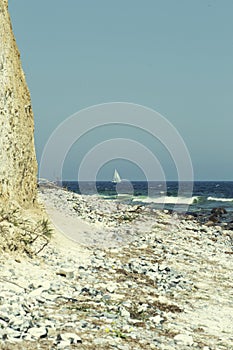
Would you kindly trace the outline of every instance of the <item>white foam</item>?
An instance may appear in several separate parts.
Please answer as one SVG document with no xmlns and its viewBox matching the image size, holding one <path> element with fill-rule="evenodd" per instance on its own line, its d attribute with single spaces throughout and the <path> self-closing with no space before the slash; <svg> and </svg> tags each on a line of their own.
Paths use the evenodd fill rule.
<svg viewBox="0 0 233 350">
<path fill-rule="evenodd" d="M 227 202 L 233 202 L 233 198 L 223 198 L 211 197 L 211 196 L 207 198 L 207 200 L 212 201 Z"/>
<path fill-rule="evenodd" d="M 184 197 L 166 196 L 162 196 L 160 197 L 149 197 L 143 198 L 137 197 L 132 200 L 134 201 L 138 201 L 146 203 L 167 204 L 184 204 L 188 205 L 192 204 L 199 199 L 197 198 L 199 197 Z"/>
</svg>

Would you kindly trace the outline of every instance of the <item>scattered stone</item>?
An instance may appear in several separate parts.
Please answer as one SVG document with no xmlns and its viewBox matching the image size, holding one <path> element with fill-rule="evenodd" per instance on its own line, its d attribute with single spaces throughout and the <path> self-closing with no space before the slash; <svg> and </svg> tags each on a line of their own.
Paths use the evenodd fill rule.
<svg viewBox="0 0 233 350">
<path fill-rule="evenodd" d="M 174 341 L 178 344 L 188 346 L 192 346 L 194 342 L 193 339 L 193 337 L 189 335 L 185 334 L 179 334 L 174 337 Z"/>
<path fill-rule="evenodd" d="M 42 287 L 39 288 L 32 291 L 27 295 L 30 297 L 37 297 L 41 295 L 41 294 L 44 290 L 44 288 Z"/>
<path fill-rule="evenodd" d="M 46 337 L 48 332 L 47 329 L 48 328 L 42 327 L 32 327 L 34 328 L 29 328 L 27 333 L 34 338 L 37 339 Z"/>
<path fill-rule="evenodd" d="M 82 343 L 82 342 L 81 338 L 77 335 L 73 333 L 62 333 L 57 336 L 57 340 L 61 340 L 65 342 L 69 342 L 69 344 L 73 344 Z"/>
<path fill-rule="evenodd" d="M 112 293 L 116 290 L 117 286 L 116 284 L 110 284 L 106 286 L 106 290 L 110 293 Z"/>
<path fill-rule="evenodd" d="M 70 279 L 74 278 L 74 271 L 73 269 L 65 268 L 60 268 L 56 273 L 56 274 L 67 278 Z"/>
<path fill-rule="evenodd" d="M 0 280 L 0 348 L 14 350 L 19 342 L 23 348 L 27 348 L 24 342 L 30 347 L 32 342 L 41 344 L 41 348 L 68 349 L 79 347 L 96 349 L 107 348 L 145 350 L 143 349 L 176 350 L 191 348 L 199 350 L 233 348 L 231 300 L 233 262 L 230 254 L 224 253 L 232 250 L 232 232 L 225 229 L 210 227 L 177 217 L 171 229 L 171 220 L 175 219 L 168 213 L 156 211 L 147 212 L 142 207 L 134 219 L 128 226 L 120 221 L 120 213 L 116 211 L 110 221 L 113 225 L 109 226 L 106 217 L 101 224 L 101 233 L 108 229 L 134 233 L 126 245 L 121 245 L 116 248 L 98 247 L 89 249 L 88 257 L 84 262 L 77 252 L 78 246 L 74 246 L 74 250 L 49 244 L 40 256 L 29 260 L 22 258 L 20 265 L 12 257 L 3 254 L 0 258 L 1 275 Z M 95 223 L 96 207 L 99 216 L 106 214 L 108 219 L 112 203 L 93 201 L 93 198 L 84 198 L 68 193 L 69 202 L 65 201 L 63 193 L 59 200 L 60 190 L 49 189 L 52 199 L 56 198 L 57 207 L 64 201 L 63 210 L 69 219 L 69 203 L 78 204 L 79 214 L 85 221 L 88 214 Z M 87 211 L 91 204 L 95 212 Z M 136 213 L 127 213 L 128 217 Z M 102 205 L 107 206 L 102 212 Z M 72 215 L 78 215 L 73 210 Z"/>
<path fill-rule="evenodd" d="M 123 307 L 121 307 L 120 310 L 120 315 L 125 318 L 130 318 L 130 312 L 128 311 Z"/>
<path fill-rule="evenodd" d="M 156 316 L 148 318 L 154 323 L 158 325 L 159 324 L 163 322 L 164 320 L 164 318 L 159 315 Z"/>
</svg>

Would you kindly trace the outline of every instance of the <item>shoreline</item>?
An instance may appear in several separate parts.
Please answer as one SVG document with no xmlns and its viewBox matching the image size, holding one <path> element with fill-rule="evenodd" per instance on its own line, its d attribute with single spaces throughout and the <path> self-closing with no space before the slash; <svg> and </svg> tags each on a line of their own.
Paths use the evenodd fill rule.
<svg viewBox="0 0 233 350">
<path fill-rule="evenodd" d="M 156 210 L 151 210 L 147 207 L 136 205 L 130 205 L 116 201 L 107 201 L 103 199 L 86 195 L 81 195 L 58 188 L 54 189 L 42 189 L 40 193 L 40 200 L 44 202 L 45 208 L 49 215 L 54 225 L 70 239 L 86 246 L 106 248 L 105 247 L 117 246 L 131 242 L 139 231 L 150 231 L 156 219 Z"/>
<path fill-rule="evenodd" d="M 57 227 L 62 231 L 60 226 L 62 221 L 64 231 L 68 227 L 76 227 L 75 242 L 65 237 L 56 228 L 50 243 L 35 259 L 16 258 L 8 253 L 0 257 L 1 271 L 0 339 L 2 349 L 95 349 L 109 349 L 114 348 L 123 350 L 138 349 L 184 350 L 189 348 L 207 350 L 233 349 L 233 306 L 232 302 L 233 242 L 232 232 L 218 226 L 208 227 L 186 216 L 182 217 L 162 211 L 148 212 L 146 208 L 127 206 L 89 199 L 63 190 L 57 190 L 54 195 L 51 190 L 43 189 L 44 193 L 39 197 L 54 220 L 59 219 Z"/>
</svg>

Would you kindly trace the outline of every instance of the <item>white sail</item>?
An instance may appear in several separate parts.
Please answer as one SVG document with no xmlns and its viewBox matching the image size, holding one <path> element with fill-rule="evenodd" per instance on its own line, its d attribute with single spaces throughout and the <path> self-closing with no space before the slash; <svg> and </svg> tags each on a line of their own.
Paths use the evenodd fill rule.
<svg viewBox="0 0 233 350">
<path fill-rule="evenodd" d="M 115 169 L 113 178 L 112 182 L 115 183 L 120 183 L 121 181 L 120 175 L 119 174 L 117 170 Z"/>
</svg>

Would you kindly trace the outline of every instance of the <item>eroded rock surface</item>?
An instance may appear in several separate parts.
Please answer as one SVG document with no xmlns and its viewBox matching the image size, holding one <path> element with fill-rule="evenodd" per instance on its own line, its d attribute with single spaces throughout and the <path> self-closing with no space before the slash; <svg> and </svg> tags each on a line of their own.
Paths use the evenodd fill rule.
<svg viewBox="0 0 233 350">
<path fill-rule="evenodd" d="M 19 53 L 14 36 L 8 11 L 8 0 L 0 0 L 0 102 L 0 203 L 16 202 L 21 206 L 25 208 L 32 206 L 36 201 L 36 184 L 37 166 L 34 143 L 34 123 L 30 95 L 22 68 Z"/>
</svg>

